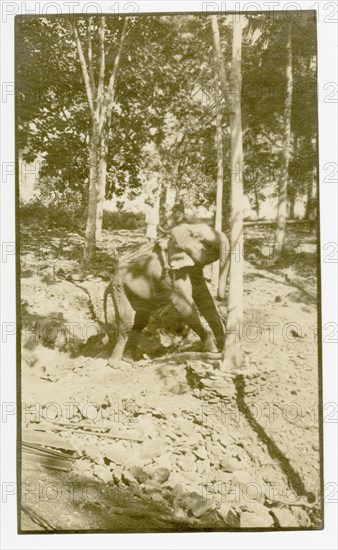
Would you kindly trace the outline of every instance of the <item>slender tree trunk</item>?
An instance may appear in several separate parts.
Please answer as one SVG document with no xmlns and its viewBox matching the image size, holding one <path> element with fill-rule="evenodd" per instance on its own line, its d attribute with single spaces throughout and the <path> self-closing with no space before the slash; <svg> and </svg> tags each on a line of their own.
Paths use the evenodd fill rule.
<svg viewBox="0 0 338 550">
<path fill-rule="evenodd" d="M 160 225 L 166 227 L 170 219 L 171 223 L 173 219 L 173 212 L 175 204 L 176 198 L 176 189 L 172 188 L 167 182 L 166 187 L 162 186 L 160 198 Z"/>
<path fill-rule="evenodd" d="M 102 239 L 102 228 L 103 214 L 105 195 L 106 172 L 107 166 L 106 158 L 99 158 L 98 172 L 99 190 L 98 194 L 97 203 L 96 231 L 96 240 L 99 241 Z"/>
<path fill-rule="evenodd" d="M 217 158 L 216 202 L 215 227 L 217 231 L 222 232 L 223 220 L 223 184 L 224 175 L 223 171 L 224 157 L 223 142 L 222 119 L 222 107 L 220 89 L 225 100 L 227 96 L 225 70 L 224 62 L 222 54 L 220 37 L 217 16 L 215 15 L 211 17 L 211 23 L 214 47 L 214 90 L 216 118 L 216 130 L 215 139 Z M 213 264 L 212 279 L 212 287 L 217 290 L 217 295 L 219 299 L 224 299 L 226 287 L 228 271 L 226 262 L 222 262 L 219 260 Z M 220 254 L 221 258 L 225 256 L 225 251 L 220 249 Z M 225 246 L 221 242 L 220 247 Z"/>
<path fill-rule="evenodd" d="M 89 149 L 90 172 L 89 177 L 89 199 L 83 258 L 83 266 L 95 259 L 96 241 L 101 236 L 104 198 L 105 198 L 107 163 L 108 140 L 111 114 L 115 98 L 116 84 L 123 46 L 126 36 L 129 17 L 125 17 L 122 31 L 111 74 L 107 86 L 105 82 L 105 70 L 106 66 L 105 59 L 105 36 L 106 20 L 105 16 L 101 16 L 98 31 L 99 46 L 98 81 L 96 86 L 95 79 L 95 73 L 93 61 L 93 50 L 92 35 L 93 21 L 89 18 L 87 28 L 87 60 L 84 52 L 76 22 L 72 22 L 73 30 L 88 101 L 88 105 L 92 121 L 92 132 Z"/>
<path fill-rule="evenodd" d="M 100 137 L 100 141 L 98 149 L 98 189 L 97 206 L 96 229 L 96 237 L 97 241 L 101 240 L 102 236 L 102 232 L 103 210 L 105 197 L 106 187 L 107 162 L 108 146 L 108 129 L 105 129 Z"/>
<path fill-rule="evenodd" d="M 260 217 L 260 206 L 258 192 L 258 187 L 256 181 L 254 184 L 254 199 L 255 203 L 254 208 L 256 213 L 257 219 L 257 221 Z"/>
<path fill-rule="evenodd" d="M 292 179 L 292 183 L 288 185 L 288 218 L 294 220 L 295 216 L 295 205 L 297 194 L 297 180 Z M 298 161 L 298 150 L 299 140 L 298 136 L 293 133 L 293 157 L 297 163 Z"/>
<path fill-rule="evenodd" d="M 155 174 L 148 182 L 148 203 L 146 211 L 146 237 L 150 240 L 155 240 L 157 237 L 157 226 L 159 225 L 160 211 L 160 207 L 161 185 L 159 182 L 159 175 Z"/>
<path fill-rule="evenodd" d="M 215 54 L 214 59 L 215 59 L 214 68 L 214 90 L 216 119 L 216 128 L 215 139 L 217 158 L 217 168 L 216 193 L 215 230 L 221 232 L 222 230 L 222 205 L 223 183 L 223 151 L 222 128 L 222 118 L 219 85 L 219 75 L 218 77 L 219 70 L 217 64 L 217 58 Z M 224 297 L 223 288 L 224 284 L 220 280 L 221 273 L 220 272 L 220 259 L 216 262 L 214 262 L 212 270 L 212 285 L 213 289 L 217 289 L 218 297 L 222 298 Z M 220 290 L 223 295 L 220 297 Z"/>
<path fill-rule="evenodd" d="M 231 151 L 231 200 L 230 233 L 231 257 L 227 326 L 226 328 L 227 336 L 223 356 L 223 369 L 242 367 L 243 361 L 242 336 L 243 310 L 243 189 L 243 151 L 241 105 L 241 58 L 242 36 L 242 20 L 233 17 L 232 67 L 231 73 L 232 81 L 232 107 L 230 111 Z"/>
<path fill-rule="evenodd" d="M 89 195 L 87 215 L 87 221 L 85 235 L 85 239 L 83 255 L 83 265 L 86 265 L 94 260 L 96 256 L 96 219 L 97 211 L 98 189 L 98 136 L 93 129 L 89 144 Z"/>
<path fill-rule="evenodd" d="M 310 218 L 312 208 L 312 204 L 313 200 L 312 201 L 313 193 L 313 183 L 312 179 L 309 179 L 307 186 L 307 192 L 306 203 L 304 219 L 309 220 Z"/>
<path fill-rule="evenodd" d="M 291 112 L 292 106 L 293 84 L 292 59 L 292 26 L 290 21 L 287 25 L 287 35 L 286 48 L 287 52 L 286 73 L 286 94 L 284 110 L 284 125 L 283 148 L 283 163 L 279 180 L 278 206 L 277 215 L 277 225 L 275 235 L 274 251 L 275 259 L 278 259 L 285 245 L 285 236 L 287 213 L 287 204 L 288 172 L 290 157 L 291 135 Z"/>
<path fill-rule="evenodd" d="M 314 204 L 314 199 L 316 198 L 317 190 L 317 166 L 314 162 L 312 169 L 311 176 L 309 179 L 307 187 L 307 196 L 306 203 L 304 219 L 309 220 L 313 216 Z M 309 148 L 312 154 L 315 158 L 315 152 L 317 148 L 313 147 L 311 137 L 310 142 Z"/>
<path fill-rule="evenodd" d="M 294 220 L 295 216 L 295 208 L 296 194 L 294 189 L 293 188 L 289 194 L 289 211 L 288 215 L 289 219 Z"/>
<path fill-rule="evenodd" d="M 164 198 L 164 208 L 165 212 L 169 215 L 172 214 L 173 208 L 175 204 L 176 199 L 177 191 L 169 186 L 168 185 L 165 189 Z"/>
</svg>

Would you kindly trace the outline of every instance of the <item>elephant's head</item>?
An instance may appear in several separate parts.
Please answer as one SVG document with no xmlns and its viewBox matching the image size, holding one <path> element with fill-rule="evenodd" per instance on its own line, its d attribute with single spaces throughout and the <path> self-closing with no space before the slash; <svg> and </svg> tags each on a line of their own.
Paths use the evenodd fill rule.
<svg viewBox="0 0 338 550">
<path fill-rule="evenodd" d="M 178 269 L 189 266 L 198 265 L 202 267 L 219 259 L 220 255 L 220 246 L 221 238 L 219 233 L 205 224 L 181 224 L 171 229 L 168 245 L 168 250 L 169 264 L 172 269 Z"/>
</svg>

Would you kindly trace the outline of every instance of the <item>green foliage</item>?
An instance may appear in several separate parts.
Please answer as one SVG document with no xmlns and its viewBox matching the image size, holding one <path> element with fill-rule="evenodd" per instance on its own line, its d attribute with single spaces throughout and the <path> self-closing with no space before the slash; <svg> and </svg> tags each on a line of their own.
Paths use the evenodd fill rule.
<svg viewBox="0 0 338 550">
<path fill-rule="evenodd" d="M 210 17 L 203 15 L 155 16 L 130 17 L 117 80 L 116 99 L 111 117 L 108 154 L 106 198 L 125 195 L 134 196 L 142 190 L 142 177 L 151 167 L 147 147 L 151 143 L 155 144 L 160 158 L 160 180 L 163 189 L 170 187 L 178 190 L 180 199 L 190 206 L 213 206 L 215 198 L 216 167 L 213 56 Z M 55 202 L 61 209 L 68 200 L 70 191 L 86 205 L 88 181 L 88 143 L 91 123 L 85 90 L 69 16 L 16 18 L 16 73 L 17 91 L 16 106 L 18 121 L 17 143 L 26 161 L 32 161 L 39 152 L 45 158 L 40 174 L 39 190 L 44 200 L 55 195 Z M 285 96 L 285 41 L 284 36 L 285 18 L 265 13 L 249 15 L 243 42 L 242 85 L 242 110 L 244 137 L 244 189 L 254 206 L 261 201 L 266 185 L 275 188 L 281 163 L 283 105 Z M 316 73 L 315 57 L 316 47 L 315 19 L 312 12 L 302 12 L 301 16 L 291 13 L 294 86 L 292 113 L 292 130 L 295 144 L 289 171 L 291 193 L 305 192 L 317 160 L 317 107 L 315 91 Z M 111 73 L 123 23 L 123 17 L 106 16 L 106 84 Z M 90 21 L 95 80 L 99 69 L 99 16 L 76 18 L 80 37 L 85 50 Z M 231 42 L 231 17 L 219 16 L 222 45 L 228 80 L 230 76 Z M 223 101 L 224 190 L 225 201 L 230 180 L 228 167 L 229 137 L 227 107 Z"/>
<path fill-rule="evenodd" d="M 73 210 L 65 206 L 51 204 L 47 206 L 38 200 L 35 200 L 20 206 L 20 222 L 24 228 L 24 226 L 43 227 L 45 231 L 51 230 L 55 231 L 56 229 L 60 230 L 64 229 L 69 232 L 77 232 L 82 233 L 84 226 L 84 218 L 79 217 L 79 211 Z"/>
<path fill-rule="evenodd" d="M 144 214 L 140 213 L 128 212 L 119 211 L 115 212 L 104 211 L 103 218 L 103 228 L 109 230 L 145 230 L 145 218 Z"/>
</svg>

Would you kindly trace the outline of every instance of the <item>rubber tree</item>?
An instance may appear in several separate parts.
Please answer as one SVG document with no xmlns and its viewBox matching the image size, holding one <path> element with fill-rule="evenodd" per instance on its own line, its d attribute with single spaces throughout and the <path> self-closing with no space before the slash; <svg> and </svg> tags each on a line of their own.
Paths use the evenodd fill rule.
<svg viewBox="0 0 338 550">
<path fill-rule="evenodd" d="M 224 91 L 224 98 L 227 98 L 225 69 L 222 51 L 220 34 L 218 24 L 217 15 L 211 15 L 211 26 L 214 48 L 214 86 L 215 108 L 215 141 L 217 157 L 216 195 L 215 230 L 222 232 L 222 222 L 223 214 L 222 210 L 223 196 L 223 164 L 224 160 L 223 141 L 222 103 L 222 98 L 223 94 L 219 92 Z M 218 261 L 213 265 L 212 280 L 213 287 L 217 289 L 217 294 L 219 299 L 224 299 L 227 280 L 227 271 L 225 268 L 225 262 Z M 225 255 L 225 250 L 221 250 L 221 254 Z"/>
<path fill-rule="evenodd" d="M 230 248 L 231 256 L 229 284 L 228 313 L 226 331 L 226 340 L 223 352 L 222 365 L 223 369 L 239 367 L 243 364 L 242 334 L 243 312 L 243 175 L 243 143 L 241 109 L 241 58 L 243 18 L 232 17 L 232 55 L 230 87 L 227 82 L 225 67 L 221 49 L 221 43 L 217 15 L 211 16 L 215 51 L 217 58 L 218 72 L 221 84 L 222 94 L 226 101 L 230 119 L 231 168 Z"/>
<path fill-rule="evenodd" d="M 86 57 L 82 44 L 76 18 L 72 24 L 73 30 L 86 91 L 91 118 L 91 124 L 89 142 L 89 181 L 88 206 L 83 258 L 84 265 L 95 259 L 97 239 L 101 237 L 103 206 L 105 196 L 107 163 L 108 143 L 111 115 L 114 103 L 117 77 L 123 46 L 127 32 L 128 16 L 124 20 L 118 47 L 116 52 L 112 72 L 106 84 L 106 43 L 105 39 L 106 25 L 106 17 L 102 16 L 97 30 L 98 34 L 99 51 L 98 75 L 95 82 L 95 76 L 93 56 L 93 45 L 92 34 L 93 28 L 92 19 L 88 19 L 87 30 Z"/>
<path fill-rule="evenodd" d="M 278 191 L 278 198 L 277 221 L 274 244 L 274 256 L 277 260 L 285 247 L 286 224 L 288 203 L 288 185 L 289 167 L 291 152 L 291 114 L 292 108 L 293 86 L 292 53 L 292 21 L 286 22 L 286 63 L 285 67 L 286 87 L 283 121 L 283 138 L 282 161 L 282 165 L 279 178 Z"/>
<path fill-rule="evenodd" d="M 223 164 L 224 160 L 223 141 L 222 116 L 220 86 L 220 64 L 223 64 L 219 31 L 218 26 L 217 16 L 211 16 L 211 23 L 214 47 L 214 87 L 215 109 L 215 142 L 217 158 L 216 196 L 215 227 L 217 231 L 222 232 L 222 213 L 223 191 Z M 226 281 L 223 273 L 220 272 L 220 261 L 213 263 L 212 280 L 212 284 L 213 288 L 217 289 L 218 298 L 223 299 L 225 293 Z"/>
<path fill-rule="evenodd" d="M 232 17 L 233 32 L 231 78 L 231 87 L 232 91 L 231 98 L 230 123 L 231 147 L 231 199 L 230 232 L 231 257 L 230 270 L 230 284 L 228 305 L 227 336 L 223 359 L 223 366 L 240 367 L 243 362 L 242 334 L 243 314 L 243 272 L 244 262 L 243 251 L 244 247 L 243 236 L 243 140 L 241 106 L 241 85 L 242 81 L 241 66 L 242 32 L 243 18 Z"/>
</svg>

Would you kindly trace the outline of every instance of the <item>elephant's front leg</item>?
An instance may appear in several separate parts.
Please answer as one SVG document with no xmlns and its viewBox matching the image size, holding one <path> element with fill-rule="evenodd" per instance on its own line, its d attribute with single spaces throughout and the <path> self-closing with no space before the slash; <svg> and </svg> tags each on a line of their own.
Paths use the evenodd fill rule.
<svg viewBox="0 0 338 550">
<path fill-rule="evenodd" d="M 203 344 L 204 350 L 210 352 L 217 352 L 218 350 L 213 333 L 207 323 L 202 319 L 194 302 L 192 294 L 192 285 L 189 276 L 182 276 L 173 281 L 172 303 L 188 326 L 199 336 Z"/>
<path fill-rule="evenodd" d="M 212 330 L 216 340 L 219 351 L 223 349 L 225 338 L 225 331 L 220 314 L 219 314 L 214 300 L 209 290 L 203 274 L 203 270 L 198 268 L 192 268 L 189 273 L 192 284 L 192 295 L 198 309 L 205 319 Z"/>
</svg>

